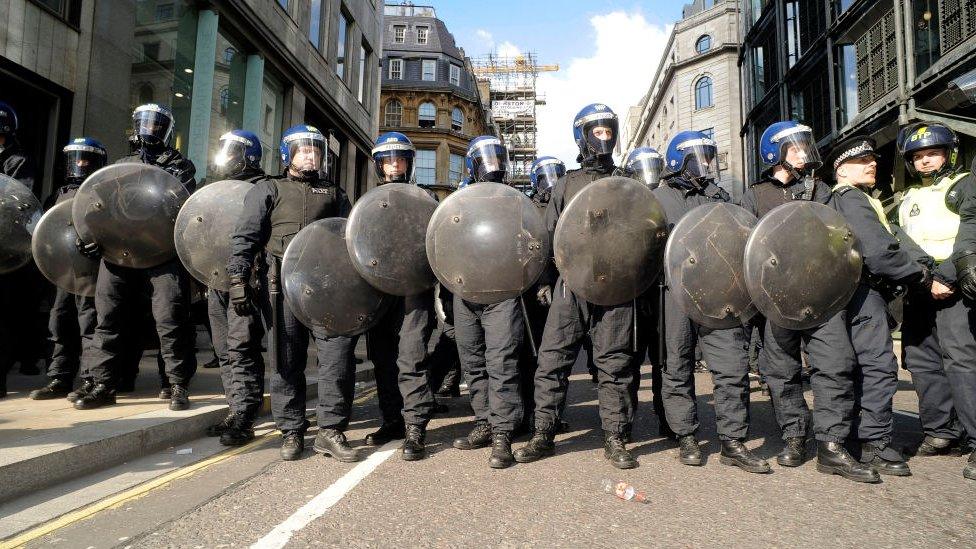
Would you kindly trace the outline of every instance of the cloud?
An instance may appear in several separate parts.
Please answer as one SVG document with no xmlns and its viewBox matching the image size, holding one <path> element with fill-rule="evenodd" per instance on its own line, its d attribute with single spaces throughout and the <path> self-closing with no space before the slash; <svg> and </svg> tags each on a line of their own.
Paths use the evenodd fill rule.
<svg viewBox="0 0 976 549">
<path fill-rule="evenodd" d="M 505 58 L 513 58 L 517 56 L 523 54 L 520 48 L 514 44 L 508 41 L 506 41 L 500 44 L 495 52 L 498 57 Z"/>
<path fill-rule="evenodd" d="M 537 83 L 538 91 L 544 94 L 547 104 L 537 109 L 539 126 L 538 143 L 539 154 L 557 156 L 569 166 L 576 166 L 577 149 L 572 136 L 572 121 L 578 111 L 587 104 L 599 102 L 609 105 L 617 114 L 622 127 L 630 107 L 636 105 L 647 91 L 667 43 L 672 25 L 650 24 L 640 12 L 631 13 L 617 11 L 591 17 L 590 23 L 594 31 L 591 56 L 573 59 L 556 73 L 542 73 Z"/>
<path fill-rule="evenodd" d="M 483 46 L 485 50 L 492 50 L 495 44 L 493 34 L 483 29 L 477 29 L 475 33 L 478 44 L 479 43 Z"/>
</svg>

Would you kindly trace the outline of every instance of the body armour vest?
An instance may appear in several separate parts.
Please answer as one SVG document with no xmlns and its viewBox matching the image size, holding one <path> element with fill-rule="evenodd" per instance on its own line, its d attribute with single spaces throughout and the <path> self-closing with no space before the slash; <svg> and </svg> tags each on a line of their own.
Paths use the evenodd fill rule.
<svg viewBox="0 0 976 549">
<path fill-rule="evenodd" d="M 946 194 L 953 185 L 968 174 L 959 174 L 954 176 L 941 178 L 937 183 L 927 187 L 912 187 L 906 191 L 898 210 L 899 224 L 912 239 L 927 253 L 940 262 L 950 258 L 960 223 L 960 217 L 947 208 L 946 201 Z"/>
<path fill-rule="evenodd" d="M 794 200 L 794 184 L 784 185 L 779 185 L 766 181 L 755 185 L 752 189 L 756 198 L 756 205 L 758 212 L 757 217 L 761 219 L 771 210 L 783 204 L 785 204 Z"/>
<path fill-rule="evenodd" d="M 283 257 L 284 252 L 294 236 L 303 228 L 316 220 L 340 215 L 336 187 L 332 185 L 326 186 L 284 178 L 273 180 L 277 191 L 270 217 L 270 235 L 267 248 L 276 257 Z"/>
</svg>

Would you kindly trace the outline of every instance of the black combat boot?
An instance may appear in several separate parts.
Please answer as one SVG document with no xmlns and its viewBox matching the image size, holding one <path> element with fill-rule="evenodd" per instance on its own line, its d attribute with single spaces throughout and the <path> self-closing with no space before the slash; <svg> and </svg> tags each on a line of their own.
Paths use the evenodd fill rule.
<svg viewBox="0 0 976 549">
<path fill-rule="evenodd" d="M 508 468 L 514 464 L 515 460 L 512 451 L 510 433 L 497 432 L 492 435 L 492 448 L 489 459 L 489 467 L 497 469 Z"/>
<path fill-rule="evenodd" d="M 401 447 L 401 456 L 404 461 L 414 461 L 423 459 L 427 457 L 425 442 L 425 427 L 422 425 L 407 425 L 405 428 L 405 434 L 404 441 Z"/>
<path fill-rule="evenodd" d="M 519 463 L 530 463 L 546 457 L 554 455 L 554 435 L 551 430 L 536 428 L 531 439 L 522 447 L 514 451 L 514 459 Z"/>
<path fill-rule="evenodd" d="M 116 396 L 114 390 L 103 384 L 96 384 L 92 391 L 74 402 L 74 407 L 80 410 L 89 409 L 93 409 L 108 405 L 114 405 L 116 402 Z"/>
<path fill-rule="evenodd" d="M 186 386 L 177 384 L 172 384 L 172 394 L 169 405 L 169 409 L 173 411 L 180 411 L 188 409 L 190 406 L 189 395 Z"/>
<path fill-rule="evenodd" d="M 220 437 L 231 425 L 231 423 L 235 416 L 232 412 L 228 412 L 228 414 L 218 423 L 208 426 L 205 432 L 208 437 Z"/>
<path fill-rule="evenodd" d="M 758 457 L 739 440 L 721 440 L 720 463 L 738 467 L 748 472 L 762 474 L 772 472 L 768 462 Z"/>
<path fill-rule="evenodd" d="M 377 431 L 366 435 L 365 440 L 365 444 L 371 446 L 380 446 L 394 440 L 403 439 L 405 435 L 405 427 L 402 419 L 394 422 L 383 422 Z"/>
<path fill-rule="evenodd" d="M 453 447 L 462 450 L 469 450 L 487 447 L 491 444 L 491 428 L 486 422 L 478 422 L 467 436 L 453 440 Z"/>
<path fill-rule="evenodd" d="M 158 393 L 158 398 L 164 400 L 168 400 L 172 398 L 173 391 L 171 385 L 163 385 L 160 390 L 159 395 Z"/>
<path fill-rule="evenodd" d="M 282 433 L 283 438 L 280 450 L 280 456 L 283 461 L 291 461 L 298 460 L 301 456 L 304 450 L 304 432 L 298 431 L 290 431 Z"/>
<path fill-rule="evenodd" d="M 348 443 L 344 433 L 336 429 L 320 429 L 316 436 L 313 446 L 314 451 L 325 456 L 330 456 L 338 461 L 348 463 L 361 461 L 361 457 L 358 450 L 352 448 Z"/>
<path fill-rule="evenodd" d="M 636 468 L 639 464 L 638 462 L 626 448 L 623 435 L 619 433 L 605 432 L 605 458 L 608 459 L 613 466 L 619 469 L 629 469 Z"/>
<path fill-rule="evenodd" d="M 796 467 L 801 466 L 804 462 L 806 457 L 805 444 L 805 437 L 790 437 L 786 439 L 784 447 L 780 453 L 776 457 L 776 461 L 780 466 L 789 467 Z"/>
<path fill-rule="evenodd" d="M 436 392 L 436 396 L 446 398 L 460 397 L 460 393 L 459 384 L 460 384 L 461 370 L 459 366 L 448 370 L 440 386 Z"/>
<path fill-rule="evenodd" d="M 70 392 L 66 395 L 66 399 L 70 402 L 74 402 L 88 394 L 94 389 L 95 383 L 91 379 L 87 380 L 83 380 L 81 385 L 75 390 Z"/>
<path fill-rule="evenodd" d="M 862 444 L 860 462 L 874 468 L 878 473 L 887 475 L 898 476 L 911 476 L 911 471 L 907 462 L 899 451 L 898 451 L 882 441 L 867 441 Z"/>
<path fill-rule="evenodd" d="M 225 446 L 241 446 L 254 439 L 253 421 L 242 414 L 236 414 L 231 417 L 227 428 L 220 434 L 219 443 Z"/>
<path fill-rule="evenodd" d="M 695 435 L 685 435 L 678 438 L 679 448 L 679 452 L 678 459 L 682 464 L 692 466 L 701 466 L 703 463 L 703 457 L 697 440 Z"/>
<path fill-rule="evenodd" d="M 44 387 L 40 389 L 34 390 L 29 393 L 29 398 L 33 400 L 47 400 L 66 397 L 71 389 L 71 383 L 62 379 L 53 379 Z"/>
<path fill-rule="evenodd" d="M 963 471 L 963 476 L 967 479 L 976 481 L 976 451 L 975 449 L 969 457 L 968 462 Z"/>
<path fill-rule="evenodd" d="M 816 470 L 826 474 L 836 474 L 853 481 L 868 483 L 877 483 L 881 481 L 880 476 L 871 466 L 860 463 L 849 454 L 842 443 L 818 441 L 817 460 Z"/>
<path fill-rule="evenodd" d="M 921 457 L 944 456 L 959 456 L 964 454 L 963 444 L 957 439 L 947 439 L 931 436 L 925 436 L 923 441 L 918 448 L 916 452 L 916 456 Z"/>
</svg>

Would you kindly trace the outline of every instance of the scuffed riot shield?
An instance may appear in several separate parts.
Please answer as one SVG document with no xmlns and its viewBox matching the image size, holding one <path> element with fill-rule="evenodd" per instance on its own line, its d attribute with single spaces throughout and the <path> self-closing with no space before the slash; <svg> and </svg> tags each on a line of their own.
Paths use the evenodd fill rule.
<svg viewBox="0 0 976 549">
<path fill-rule="evenodd" d="M 181 206 L 189 198 L 189 193 L 177 178 L 158 167 L 137 163 L 124 163 L 107 166 L 90 175 L 78 190 L 73 202 L 72 214 L 76 229 L 83 241 L 100 244 L 104 260 L 123 267 L 144 268 L 156 266 L 173 258 L 176 254 L 173 238 L 175 221 Z"/>
<path fill-rule="evenodd" d="M 356 202 L 349 216 L 346 231 L 346 242 L 353 265 L 362 277 L 373 286 L 385 293 L 400 296 L 415 295 L 433 287 L 436 281 L 426 256 L 425 242 L 426 228 L 438 203 L 427 192 L 414 185 L 402 183 L 388 183 L 370 190 Z"/>
<path fill-rule="evenodd" d="M 755 305 L 772 323 L 783 328 L 795 330 L 808 329 L 822 324 L 846 306 L 856 289 L 862 270 L 862 259 L 857 240 L 845 219 L 833 209 L 818 203 L 803 201 L 795 201 L 776 207 L 759 221 L 746 243 L 744 255 L 744 275 L 746 286 Z"/>
<path fill-rule="evenodd" d="M 94 296 L 100 260 L 83 256 L 76 247 L 77 234 L 72 217 L 73 198 L 58 203 L 41 217 L 34 232 L 32 247 L 35 262 L 43 275 L 56 286 L 72 294 L 90 297 Z"/>
<path fill-rule="evenodd" d="M 549 246 L 549 237 L 542 217 L 530 199 L 512 187 L 498 183 L 483 182 L 470 185 L 451 194 L 437 207 L 426 230 L 426 252 L 431 267 L 440 282 L 453 293 L 472 303 L 491 304 L 517 297 L 537 280 L 546 266 Z"/>
<path fill-rule="evenodd" d="M 173 237 L 176 251 L 181 261 L 191 275 L 208 287 L 228 292 L 231 282 L 226 272 L 226 266 L 231 254 L 230 239 L 243 210 L 244 197 L 253 185 L 248 182 L 236 180 L 223 180 L 206 185 L 190 196 L 182 206 L 176 219 Z"/>
<path fill-rule="evenodd" d="M 667 232 L 665 214 L 656 198 L 647 186 L 633 179 L 615 176 L 600 179 L 585 186 L 565 207 L 556 226 L 554 237 L 554 251 L 555 263 L 564 282 L 572 291 L 587 302 L 607 306 L 622 304 L 635 298 L 648 289 L 660 272 L 662 249 L 665 245 Z"/>
<path fill-rule="evenodd" d="M 743 255 L 746 242 L 757 221 L 756 217 L 741 207 L 727 203 L 712 203 L 699 206 L 686 213 L 672 230 L 665 249 L 665 271 L 671 294 L 688 317 L 700 325 L 714 329 L 724 329 L 746 324 L 757 312 L 743 280 Z"/>
<path fill-rule="evenodd" d="M 0 174 L 0 274 L 12 272 L 27 264 L 31 258 L 31 236 L 42 213 L 40 203 L 29 188 L 13 178 Z"/>
<path fill-rule="evenodd" d="M 281 277 L 286 301 L 295 317 L 307 327 L 323 327 L 329 335 L 354 335 L 364 332 L 374 326 L 381 318 L 389 301 L 387 296 L 371 286 L 356 271 L 348 254 L 345 241 L 346 218 L 327 218 L 315 222 L 300 230 L 288 245 L 281 264 Z"/>
</svg>

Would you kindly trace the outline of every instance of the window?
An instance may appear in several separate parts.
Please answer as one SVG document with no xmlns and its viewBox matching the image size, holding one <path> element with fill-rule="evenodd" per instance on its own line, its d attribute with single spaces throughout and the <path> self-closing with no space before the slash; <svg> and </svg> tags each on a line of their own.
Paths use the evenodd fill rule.
<svg viewBox="0 0 976 549">
<path fill-rule="evenodd" d="M 863 110 L 882 98 L 897 86 L 897 58 L 895 50 L 895 38 L 894 13 L 891 9 L 859 38 L 855 42 L 856 69 L 858 90 L 858 109 Z"/>
<path fill-rule="evenodd" d="M 402 123 L 402 105 L 399 101 L 394 99 L 388 102 L 385 107 L 385 114 L 384 125 L 391 127 L 399 127 Z"/>
<path fill-rule="evenodd" d="M 261 127 L 258 136 L 262 145 L 262 164 L 267 174 L 276 174 L 281 172 L 280 156 L 277 152 L 276 145 L 279 141 L 283 126 L 284 87 L 267 67 L 264 72 L 262 95 Z"/>
<path fill-rule="evenodd" d="M 759 102 L 779 79 L 778 73 L 777 52 L 778 44 L 776 43 L 775 32 L 769 32 L 761 33 L 761 42 L 755 46 L 752 52 L 752 64 L 754 87 L 754 104 Z"/>
<path fill-rule="evenodd" d="M 449 83 L 455 86 L 460 86 L 460 80 L 461 70 L 459 66 L 451 64 L 450 66 Z"/>
<path fill-rule="evenodd" d="M 785 4 L 787 39 L 787 65 L 791 68 L 824 32 L 826 28 L 826 22 L 825 11 L 816 3 L 805 1 L 792 0 Z"/>
<path fill-rule="evenodd" d="M 429 28 L 426 26 L 417 26 L 417 43 L 420 45 L 426 45 L 428 42 L 428 34 Z"/>
<path fill-rule="evenodd" d="M 175 7 L 173 3 L 162 3 L 156 5 L 155 18 L 156 22 L 162 22 L 172 20 L 174 17 L 174 7 Z"/>
<path fill-rule="evenodd" d="M 418 111 L 418 126 L 424 128 L 431 128 L 435 126 L 436 118 L 436 109 L 433 103 L 425 102 L 420 105 Z"/>
<path fill-rule="evenodd" d="M 214 66 L 214 80 L 217 93 L 211 105 L 210 130 L 208 141 L 208 167 L 198 167 L 201 177 L 212 171 L 214 167 L 212 163 L 217 152 L 219 136 L 233 129 L 242 127 L 244 115 L 244 103 L 243 94 L 245 86 L 246 55 L 240 53 L 241 45 L 233 41 L 224 31 L 223 27 L 218 26 L 215 56 L 213 60 Z"/>
<path fill-rule="evenodd" d="M 815 75 L 809 78 L 802 78 L 794 90 L 792 96 L 792 119 L 802 123 L 812 128 L 814 137 L 819 140 L 830 132 L 830 94 L 829 79 L 816 76 L 825 74 L 828 70 L 826 60 L 822 60 L 817 63 L 810 74 Z"/>
<path fill-rule="evenodd" d="M 223 62 L 226 64 L 230 64 L 234 59 L 237 54 L 238 56 L 238 51 L 233 47 L 228 47 L 223 50 Z"/>
<path fill-rule="evenodd" d="M 703 35 L 697 40 L 695 45 L 695 49 L 698 54 L 702 54 L 706 52 L 711 49 L 711 39 L 710 35 Z"/>
<path fill-rule="evenodd" d="M 976 33 L 976 4 L 972 0 L 960 1 L 940 0 L 938 8 L 941 18 L 941 30 L 939 44 L 941 53 L 944 54 L 960 45 L 968 42 Z"/>
<path fill-rule="evenodd" d="M 416 151 L 415 164 L 416 183 L 426 185 L 432 185 L 436 184 L 436 151 L 430 150 L 419 149 Z"/>
<path fill-rule="evenodd" d="M 371 53 L 365 41 L 360 48 L 359 71 L 357 98 L 362 105 L 368 107 L 369 76 L 372 72 L 366 70 Z"/>
<path fill-rule="evenodd" d="M 715 128 L 711 127 L 710 128 L 706 128 L 699 131 L 703 134 L 709 139 L 715 140 L 714 139 L 714 129 Z"/>
<path fill-rule="evenodd" d="M 310 0 L 310 17 L 308 37 L 313 46 L 318 49 L 320 46 L 320 32 L 322 16 L 322 0 Z"/>
<path fill-rule="evenodd" d="M 403 59 L 394 59 L 390 58 L 388 62 L 389 72 L 389 78 L 392 79 L 399 80 L 403 78 Z"/>
<path fill-rule="evenodd" d="M 436 81 L 436 60 L 424 59 L 422 62 L 422 80 L 427 81 Z"/>
<path fill-rule="evenodd" d="M 159 61 L 159 56 L 160 42 L 152 42 L 150 43 L 143 43 L 143 61 Z"/>
<path fill-rule="evenodd" d="M 345 61 L 347 46 L 347 33 L 349 25 L 348 18 L 344 12 L 340 12 L 339 17 L 339 23 L 337 35 L 337 50 L 336 73 L 341 80 L 345 80 Z"/>
<path fill-rule="evenodd" d="M 461 181 L 464 174 L 464 156 L 455 154 L 450 154 L 448 185 L 455 186 Z"/>
<path fill-rule="evenodd" d="M 699 79 L 694 85 L 695 95 L 695 110 L 711 107 L 713 105 L 712 88 L 712 81 L 710 77 L 706 76 Z"/>
<path fill-rule="evenodd" d="M 394 43 L 402 44 L 405 40 L 405 35 L 406 27 L 403 25 L 393 25 L 394 37 Z"/>
<path fill-rule="evenodd" d="M 916 75 L 920 75 L 941 58 L 940 37 L 939 10 L 935 8 L 935 0 L 917 0 L 913 1 L 914 58 Z"/>
<path fill-rule="evenodd" d="M 837 76 L 836 80 L 838 101 L 839 105 L 837 123 L 839 127 L 845 127 L 854 117 L 858 111 L 858 91 L 857 68 L 855 49 L 854 45 L 846 45 L 839 48 L 837 54 Z"/>
<path fill-rule="evenodd" d="M 461 109 L 457 107 L 455 107 L 452 112 L 452 124 L 451 128 L 453 131 L 462 132 L 463 129 L 464 115 Z"/>
</svg>

